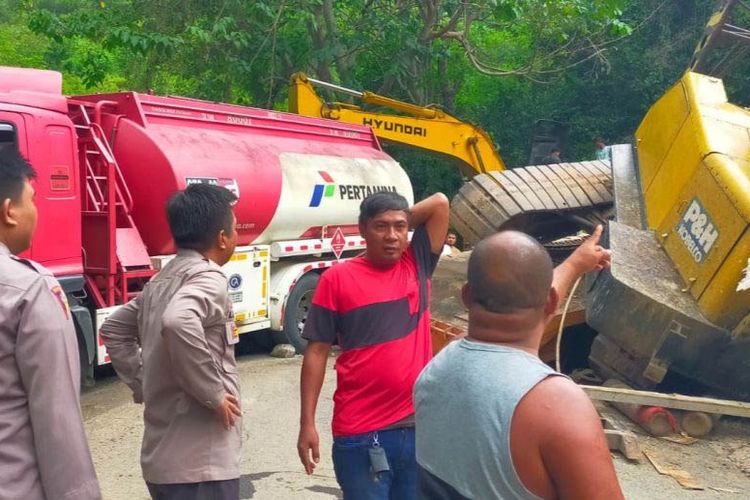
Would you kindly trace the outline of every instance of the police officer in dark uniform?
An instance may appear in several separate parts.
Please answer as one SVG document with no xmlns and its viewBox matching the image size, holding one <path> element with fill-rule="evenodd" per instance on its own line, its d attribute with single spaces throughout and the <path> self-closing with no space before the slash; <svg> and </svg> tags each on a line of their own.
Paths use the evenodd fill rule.
<svg viewBox="0 0 750 500">
<path fill-rule="evenodd" d="M 37 219 L 33 188 L 29 181 L 36 177 L 31 166 L 14 151 L 2 147 L 0 151 L 0 464 L 0 498 L 37 500 L 52 499 L 97 499 L 101 496 L 83 426 L 79 397 L 80 370 L 77 340 L 65 294 L 51 273 L 39 264 L 14 256 L 30 247 Z"/>
</svg>

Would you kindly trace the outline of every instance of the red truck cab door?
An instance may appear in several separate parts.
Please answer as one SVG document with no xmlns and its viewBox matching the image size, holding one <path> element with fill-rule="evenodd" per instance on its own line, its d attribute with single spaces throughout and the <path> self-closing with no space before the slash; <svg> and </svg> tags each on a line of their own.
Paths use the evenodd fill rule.
<svg viewBox="0 0 750 500">
<path fill-rule="evenodd" d="M 82 274 L 81 241 L 81 225 L 77 146 L 77 138 L 72 124 L 67 116 L 42 110 L 37 113 L 0 111 L 0 148 L 15 148 L 29 161 L 36 171 L 38 177 L 33 183 L 36 193 L 35 201 L 39 212 L 37 227 L 30 250 L 22 255 L 43 264 L 58 276 Z"/>
</svg>

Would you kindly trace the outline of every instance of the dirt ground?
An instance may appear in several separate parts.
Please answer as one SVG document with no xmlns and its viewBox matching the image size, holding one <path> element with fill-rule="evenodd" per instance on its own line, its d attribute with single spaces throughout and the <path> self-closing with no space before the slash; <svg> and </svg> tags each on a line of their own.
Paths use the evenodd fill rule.
<svg viewBox="0 0 750 500">
<path fill-rule="evenodd" d="M 245 416 L 242 458 L 241 498 L 267 500 L 340 498 L 330 456 L 330 423 L 335 376 L 332 359 L 318 408 L 318 427 L 321 439 L 321 461 L 314 476 L 305 476 L 296 454 L 296 441 L 299 415 L 298 402 L 298 383 L 301 358 L 275 359 L 263 354 L 239 356 L 238 362 L 242 388 L 242 405 Z M 730 420 L 720 422 L 718 428 L 710 437 L 689 446 L 679 445 L 639 434 L 642 446 L 663 466 L 676 467 L 688 472 L 706 489 L 699 491 L 684 490 L 670 477 L 659 475 L 649 462 L 630 463 L 618 454 L 613 455 L 618 474 L 627 499 L 680 499 L 747 498 L 750 491 L 750 426 L 746 421 Z M 94 461 L 105 498 L 115 500 L 148 499 L 147 491 L 141 477 L 139 462 L 139 449 L 143 429 L 141 407 L 132 403 L 127 388 L 112 375 L 99 378 L 95 387 L 86 391 L 82 398 L 85 422 Z"/>
</svg>

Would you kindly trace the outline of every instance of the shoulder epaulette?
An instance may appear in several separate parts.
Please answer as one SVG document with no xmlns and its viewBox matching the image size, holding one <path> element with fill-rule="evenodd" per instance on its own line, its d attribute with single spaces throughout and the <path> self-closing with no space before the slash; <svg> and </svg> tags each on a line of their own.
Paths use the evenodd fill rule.
<svg viewBox="0 0 750 500">
<path fill-rule="evenodd" d="M 19 263 L 24 265 L 35 272 L 38 273 L 40 272 L 38 268 L 35 267 L 33 263 L 25 259 L 19 258 L 15 256 L 11 255 L 10 258 L 15 261 Z"/>
</svg>

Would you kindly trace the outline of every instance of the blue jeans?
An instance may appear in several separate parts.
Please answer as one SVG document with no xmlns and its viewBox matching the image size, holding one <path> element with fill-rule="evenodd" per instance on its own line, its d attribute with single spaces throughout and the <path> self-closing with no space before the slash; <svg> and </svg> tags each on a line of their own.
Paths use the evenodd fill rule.
<svg viewBox="0 0 750 500">
<path fill-rule="evenodd" d="M 415 453 L 415 431 L 413 427 L 340 437 L 334 437 L 333 450 L 332 454 L 336 478 L 343 492 L 344 500 L 411 500 L 416 498 L 416 485 L 417 473 Z M 377 473 L 373 472 L 370 465 L 369 449 L 373 446 L 376 434 L 379 443 L 385 452 L 390 470 Z"/>
</svg>

